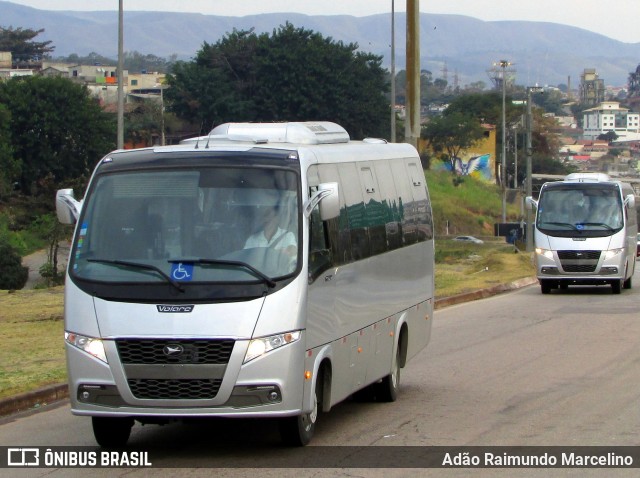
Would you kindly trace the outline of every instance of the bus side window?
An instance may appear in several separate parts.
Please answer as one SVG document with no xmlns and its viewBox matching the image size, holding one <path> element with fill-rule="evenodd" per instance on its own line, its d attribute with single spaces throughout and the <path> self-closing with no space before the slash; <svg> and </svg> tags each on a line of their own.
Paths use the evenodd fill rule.
<svg viewBox="0 0 640 478">
<path fill-rule="evenodd" d="M 311 214 L 310 218 L 309 263 L 309 283 L 313 282 L 320 274 L 332 266 L 333 263 L 331 250 L 329 244 L 327 230 L 325 223 L 321 220 L 320 216 L 319 209 L 315 208 Z"/>
</svg>

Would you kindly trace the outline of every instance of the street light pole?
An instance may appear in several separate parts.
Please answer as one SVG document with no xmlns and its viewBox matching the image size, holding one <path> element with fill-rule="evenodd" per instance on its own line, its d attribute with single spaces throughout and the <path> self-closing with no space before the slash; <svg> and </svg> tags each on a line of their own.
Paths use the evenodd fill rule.
<svg viewBox="0 0 640 478">
<path fill-rule="evenodd" d="M 506 60 L 500 60 L 498 65 L 502 70 L 502 140 L 501 163 L 501 176 L 502 198 L 502 222 L 506 224 L 506 190 L 507 186 L 506 163 L 506 68 L 512 64 Z"/>
</svg>

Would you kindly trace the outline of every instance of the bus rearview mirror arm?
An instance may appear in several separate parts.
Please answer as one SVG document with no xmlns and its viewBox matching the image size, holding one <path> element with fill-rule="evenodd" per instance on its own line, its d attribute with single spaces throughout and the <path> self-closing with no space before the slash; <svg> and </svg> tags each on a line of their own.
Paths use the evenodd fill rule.
<svg viewBox="0 0 640 478">
<path fill-rule="evenodd" d="M 631 194 L 630 194 L 625 197 L 625 205 L 630 208 L 634 208 L 635 206 L 635 195 Z"/>
<path fill-rule="evenodd" d="M 310 216 L 314 208 L 319 205 L 320 216 L 323 221 L 335 218 L 339 215 L 339 201 L 338 182 L 332 182 L 330 183 L 323 183 L 318 186 L 318 190 L 314 193 L 304 206 L 304 213 L 307 218 Z"/>
</svg>

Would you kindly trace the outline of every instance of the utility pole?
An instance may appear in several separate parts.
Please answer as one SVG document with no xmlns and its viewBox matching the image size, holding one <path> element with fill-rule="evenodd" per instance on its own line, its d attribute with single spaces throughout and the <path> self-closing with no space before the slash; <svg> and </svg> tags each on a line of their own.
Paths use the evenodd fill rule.
<svg viewBox="0 0 640 478">
<path fill-rule="evenodd" d="M 124 96 L 123 87 L 124 77 L 123 68 L 124 64 L 123 59 L 123 0 L 119 0 L 118 42 L 118 57 L 117 78 L 118 82 L 117 87 L 117 149 L 123 149 L 124 145 Z"/>
<path fill-rule="evenodd" d="M 506 224 L 506 193 L 507 185 L 506 162 L 506 69 L 512 64 L 506 60 L 500 60 L 496 66 L 499 66 L 502 70 L 502 129 L 502 140 L 501 163 L 501 170 L 500 174 L 502 194 L 502 222 Z"/>
<path fill-rule="evenodd" d="M 527 132 L 526 139 L 526 197 L 532 197 L 532 129 L 533 123 L 531 102 L 532 100 L 532 92 L 539 92 L 543 91 L 543 87 L 526 87 L 527 101 L 526 108 L 527 106 L 526 125 Z M 530 208 L 527 208 L 526 221 L 526 248 L 527 252 L 533 252 L 533 225 L 532 212 Z"/>
<path fill-rule="evenodd" d="M 518 168 L 518 141 L 517 143 L 518 135 L 518 125 L 516 125 L 514 129 L 514 175 L 513 188 L 516 189 L 518 188 L 517 182 Z"/>
<path fill-rule="evenodd" d="M 391 120 L 390 143 L 396 143 L 396 119 L 395 104 L 396 100 L 395 69 L 395 0 L 392 0 L 391 5 L 391 95 Z"/>
<path fill-rule="evenodd" d="M 420 59 L 419 36 L 419 0 L 406 0 L 407 23 L 406 56 L 407 87 L 406 92 L 406 104 L 405 141 L 417 148 L 420 136 Z"/>
</svg>

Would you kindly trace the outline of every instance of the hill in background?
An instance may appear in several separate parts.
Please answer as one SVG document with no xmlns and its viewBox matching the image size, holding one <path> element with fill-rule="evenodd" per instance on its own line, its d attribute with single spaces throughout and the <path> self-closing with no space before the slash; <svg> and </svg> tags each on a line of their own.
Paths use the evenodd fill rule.
<svg viewBox="0 0 640 478">
<path fill-rule="evenodd" d="M 570 76 L 572 87 L 577 87 L 584 68 L 595 68 L 607 85 L 622 86 L 627 85 L 628 75 L 640 64 L 640 43 L 625 43 L 582 29 L 553 23 L 516 21 L 483 21 L 465 16 L 422 13 L 421 18 L 421 68 L 432 71 L 434 78 L 442 77 L 446 65 L 449 83 L 453 84 L 454 73 L 458 75 L 460 87 L 476 81 L 491 83 L 486 72 L 497 60 L 506 59 L 512 62 L 516 72 L 516 83 L 522 85 L 550 85 L 567 84 Z M 176 53 L 179 59 L 191 59 L 205 42 L 214 43 L 233 29 L 269 32 L 288 21 L 297 27 L 304 27 L 345 43 L 357 43 L 362 50 L 385 56 L 384 65 L 390 65 L 390 13 L 361 17 L 345 16 L 313 16 L 291 13 L 264 14 L 241 17 L 227 17 L 187 13 L 159 12 L 127 12 L 125 7 L 125 50 L 166 57 Z M 117 10 L 115 4 L 113 12 L 83 12 L 39 10 L 0 0 L 0 26 L 46 29 L 37 40 L 51 40 L 55 46 L 54 56 L 67 56 L 73 53 L 84 56 L 93 52 L 116 59 L 117 53 Z M 404 69 L 405 13 L 396 13 L 396 66 L 398 70 Z"/>
</svg>

